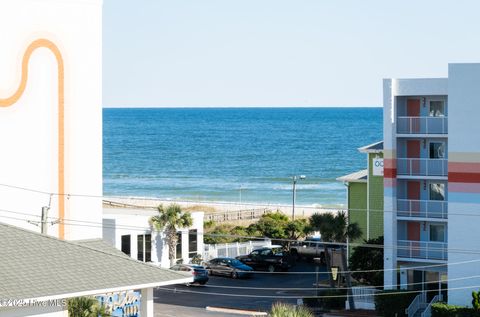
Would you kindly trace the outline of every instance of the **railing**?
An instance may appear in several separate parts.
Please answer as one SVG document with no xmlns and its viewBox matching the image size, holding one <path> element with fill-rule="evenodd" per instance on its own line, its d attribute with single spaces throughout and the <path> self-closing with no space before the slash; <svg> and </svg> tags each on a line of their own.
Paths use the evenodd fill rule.
<svg viewBox="0 0 480 317">
<path fill-rule="evenodd" d="M 397 175 L 420 176 L 448 176 L 448 160 L 446 159 L 415 158 L 397 158 Z"/>
<path fill-rule="evenodd" d="M 360 309 L 375 310 L 375 295 L 380 291 L 373 287 L 367 287 L 363 286 L 361 287 L 352 287 L 352 293 L 355 304 L 355 309 Z M 346 306 L 349 310 L 349 302 L 350 301 L 346 300 Z"/>
<path fill-rule="evenodd" d="M 420 241 L 406 240 L 398 240 L 397 247 L 397 253 L 398 257 L 407 258 L 411 258 L 433 260 L 447 260 L 448 256 L 447 247 L 447 243 L 443 242 Z"/>
<path fill-rule="evenodd" d="M 399 116 L 397 122 L 397 133 L 400 134 L 448 134 L 448 117 L 409 117 Z"/>
<path fill-rule="evenodd" d="M 426 303 L 426 293 L 423 293 L 423 292 L 418 295 L 417 295 L 409 306 L 405 311 L 405 314 L 409 317 L 410 317 L 414 316 L 417 311 L 421 308 L 424 303 Z"/>
<path fill-rule="evenodd" d="M 204 261 L 207 261 L 214 258 L 219 257 L 236 257 L 236 256 L 248 254 L 255 249 L 260 248 L 266 246 L 271 246 L 271 240 L 267 239 L 259 241 L 253 241 L 232 243 L 218 244 L 205 244 L 203 257 Z"/>
<path fill-rule="evenodd" d="M 227 221 L 248 220 L 252 220 L 259 219 L 263 215 L 267 213 L 271 212 L 271 210 L 266 208 L 260 209 L 255 209 L 235 211 L 222 212 L 210 213 L 204 215 L 205 221 L 225 222 Z"/>
<path fill-rule="evenodd" d="M 436 295 L 430 302 L 424 311 L 421 315 L 421 317 L 431 317 L 432 313 L 431 309 L 433 304 L 442 300 L 442 295 Z"/>
<path fill-rule="evenodd" d="M 404 217 L 428 218 L 443 219 L 448 219 L 448 201 L 432 200 L 421 200 L 401 199 L 397 199 L 397 216 Z"/>
</svg>

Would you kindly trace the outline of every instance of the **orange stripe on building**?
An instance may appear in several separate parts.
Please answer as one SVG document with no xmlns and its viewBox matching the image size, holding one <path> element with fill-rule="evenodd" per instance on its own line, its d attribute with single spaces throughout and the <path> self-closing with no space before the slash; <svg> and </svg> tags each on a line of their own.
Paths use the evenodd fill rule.
<svg viewBox="0 0 480 317">
<path fill-rule="evenodd" d="M 396 159 L 384 159 L 384 168 L 386 168 L 395 169 L 396 167 Z"/>
<path fill-rule="evenodd" d="M 46 39 L 37 39 L 28 46 L 23 56 L 22 63 L 22 72 L 20 84 L 18 88 L 10 98 L 0 99 L 0 107 L 8 107 L 13 105 L 20 99 L 24 92 L 27 84 L 28 76 L 28 67 L 31 56 L 36 49 L 41 48 L 47 48 L 53 53 L 56 59 L 58 67 L 58 144 L 58 193 L 59 215 L 59 238 L 64 240 L 65 236 L 64 220 L 65 216 L 65 147 L 64 114 L 64 62 L 60 51 L 54 43 Z"/>
<path fill-rule="evenodd" d="M 384 168 L 384 178 L 396 178 L 397 176 L 397 169 L 395 168 Z"/>
<path fill-rule="evenodd" d="M 448 174 L 448 182 L 463 183 L 480 183 L 480 173 L 450 172 Z"/>
<path fill-rule="evenodd" d="M 448 165 L 448 171 L 451 172 L 476 173 L 480 173 L 480 163 L 464 162 L 449 162 Z"/>
</svg>

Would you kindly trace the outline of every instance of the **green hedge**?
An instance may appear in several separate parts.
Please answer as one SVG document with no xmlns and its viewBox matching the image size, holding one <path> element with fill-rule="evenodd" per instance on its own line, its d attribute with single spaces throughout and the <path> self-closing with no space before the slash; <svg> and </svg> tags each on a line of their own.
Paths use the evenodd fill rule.
<svg viewBox="0 0 480 317">
<path fill-rule="evenodd" d="M 405 311 L 414 299 L 418 294 L 414 293 L 396 290 L 388 290 L 379 292 L 375 298 L 375 304 L 376 310 L 380 316 L 389 317 L 401 317 L 406 316 Z"/>
<path fill-rule="evenodd" d="M 443 303 L 437 303 L 432 305 L 432 317 L 480 317 L 480 311 L 472 308 L 459 306 L 450 305 Z"/>
<path fill-rule="evenodd" d="M 347 299 L 346 294 L 346 290 L 342 289 L 343 290 L 335 289 L 323 289 L 319 291 L 319 298 L 313 297 L 309 297 L 303 298 L 304 305 L 310 307 L 319 308 L 324 310 L 341 309 L 345 309 L 345 302 Z"/>
</svg>

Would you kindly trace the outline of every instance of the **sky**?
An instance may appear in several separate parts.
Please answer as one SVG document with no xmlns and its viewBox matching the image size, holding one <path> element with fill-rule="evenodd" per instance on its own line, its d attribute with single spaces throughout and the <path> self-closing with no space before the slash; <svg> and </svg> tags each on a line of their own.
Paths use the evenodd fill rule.
<svg viewBox="0 0 480 317">
<path fill-rule="evenodd" d="M 103 15 L 103 107 L 240 107 L 261 106 L 270 107 L 295 106 L 382 106 L 382 78 L 447 77 L 448 62 L 480 62 L 480 0 L 288 0 L 104 0 Z"/>
</svg>

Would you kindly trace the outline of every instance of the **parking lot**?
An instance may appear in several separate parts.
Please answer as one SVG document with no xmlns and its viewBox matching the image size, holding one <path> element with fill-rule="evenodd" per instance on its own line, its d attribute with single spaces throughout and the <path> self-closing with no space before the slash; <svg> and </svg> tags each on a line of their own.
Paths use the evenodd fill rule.
<svg viewBox="0 0 480 317">
<path fill-rule="evenodd" d="M 288 272 L 277 272 L 273 273 L 261 272 L 254 273 L 252 277 L 247 279 L 234 279 L 223 277 L 211 276 L 209 282 L 204 286 L 195 286 L 175 285 L 158 288 L 154 291 L 155 305 L 155 316 L 233 316 L 233 315 L 206 311 L 206 306 L 223 307 L 238 309 L 268 311 L 273 303 L 280 301 L 295 304 L 298 298 L 317 295 L 314 286 L 316 281 L 315 264 L 306 262 L 299 262 Z M 328 279 L 324 266 L 319 266 L 318 280 L 324 280 Z M 297 288 L 312 288 L 309 290 L 303 290 Z"/>
</svg>

